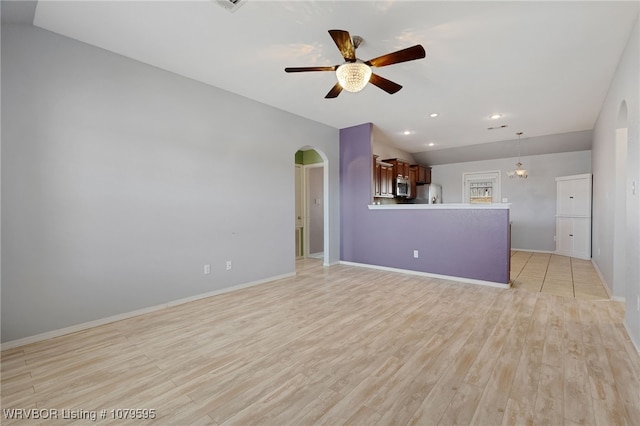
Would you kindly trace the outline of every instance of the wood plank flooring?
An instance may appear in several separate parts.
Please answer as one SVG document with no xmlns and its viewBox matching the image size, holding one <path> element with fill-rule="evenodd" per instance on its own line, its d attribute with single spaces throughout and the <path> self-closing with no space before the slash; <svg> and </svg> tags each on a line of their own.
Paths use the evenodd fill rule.
<svg viewBox="0 0 640 426">
<path fill-rule="evenodd" d="M 514 287 L 534 291 L 587 300 L 603 300 L 610 298 L 591 261 L 552 254 L 512 251 L 510 277 Z"/>
<path fill-rule="evenodd" d="M 622 325 L 623 305 L 609 300 L 591 301 L 516 288 L 499 289 L 342 265 L 323 267 L 318 260 L 299 260 L 297 276 L 217 296 L 46 341 L 4 351 L 1 355 L 2 409 L 44 409 L 97 411 L 98 421 L 58 419 L 43 424 L 126 423 L 112 418 L 111 409 L 155 409 L 156 419 L 129 424 L 292 425 L 577 425 L 640 425 L 640 360 Z M 43 421 L 8 420 L 3 410 L 2 424 L 37 424 Z"/>
</svg>

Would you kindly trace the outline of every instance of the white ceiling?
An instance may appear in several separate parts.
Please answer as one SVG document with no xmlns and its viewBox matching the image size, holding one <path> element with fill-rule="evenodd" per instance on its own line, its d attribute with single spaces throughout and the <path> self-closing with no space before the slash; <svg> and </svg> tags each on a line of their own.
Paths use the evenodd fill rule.
<svg viewBox="0 0 640 426">
<path fill-rule="evenodd" d="M 385 139 L 411 153 L 515 139 L 519 130 L 527 138 L 592 129 L 618 62 L 639 12 L 638 1 L 500 2 L 471 1 L 278 1 L 248 0 L 233 14 L 211 1 L 40 1 L 35 11 L 35 25 L 337 128 L 372 122 Z M 284 67 L 334 65 L 344 62 L 327 31 L 340 28 L 365 38 L 356 55 L 364 60 L 420 43 L 428 51 L 425 59 L 375 69 L 376 73 L 405 87 L 392 96 L 371 85 L 358 94 L 343 92 L 337 99 L 323 99 L 336 81 L 332 72 L 286 74 Z M 489 131 L 487 127 L 507 124 L 508 128 Z M 504 114 L 498 121 L 488 118 L 493 113 Z M 440 114 L 436 119 L 428 117 L 433 111 Z"/>
</svg>

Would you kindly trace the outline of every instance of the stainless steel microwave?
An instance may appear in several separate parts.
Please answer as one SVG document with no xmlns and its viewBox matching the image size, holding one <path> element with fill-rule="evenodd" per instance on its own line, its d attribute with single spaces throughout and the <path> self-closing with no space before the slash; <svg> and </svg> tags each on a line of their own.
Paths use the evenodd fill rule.
<svg viewBox="0 0 640 426">
<path fill-rule="evenodd" d="M 397 197 L 408 197 L 409 195 L 409 180 L 408 180 L 401 176 L 397 176 L 395 180 L 395 188 L 394 195 Z"/>
</svg>

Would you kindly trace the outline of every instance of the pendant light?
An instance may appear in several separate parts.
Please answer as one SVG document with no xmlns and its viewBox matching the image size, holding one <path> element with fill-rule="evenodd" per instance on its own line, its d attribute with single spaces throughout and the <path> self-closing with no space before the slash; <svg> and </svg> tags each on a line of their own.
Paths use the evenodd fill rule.
<svg viewBox="0 0 640 426">
<path fill-rule="evenodd" d="M 520 160 L 520 147 L 521 143 L 520 139 L 523 132 L 517 132 L 518 140 L 518 161 L 516 164 L 516 169 L 511 171 L 508 171 L 507 174 L 510 178 L 519 177 L 517 178 L 525 179 L 529 176 L 526 169 L 522 169 L 522 164 Z"/>
</svg>

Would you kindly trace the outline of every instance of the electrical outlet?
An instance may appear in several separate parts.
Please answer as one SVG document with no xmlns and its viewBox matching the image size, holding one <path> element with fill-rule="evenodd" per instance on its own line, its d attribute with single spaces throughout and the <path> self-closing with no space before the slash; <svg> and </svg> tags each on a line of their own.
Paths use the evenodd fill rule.
<svg viewBox="0 0 640 426">
<path fill-rule="evenodd" d="M 230 260 L 229 259 L 226 263 L 226 270 L 231 270 L 232 268 L 232 261 Z"/>
<path fill-rule="evenodd" d="M 417 250 L 413 250 L 413 257 L 415 258 L 419 258 L 419 251 Z"/>
<path fill-rule="evenodd" d="M 204 272 L 205 276 L 206 274 L 210 274 L 211 270 L 210 269 L 210 264 L 205 264 L 204 267 Z"/>
<path fill-rule="evenodd" d="M 557 236 L 554 235 L 553 239 L 555 243 L 557 240 Z"/>
</svg>

